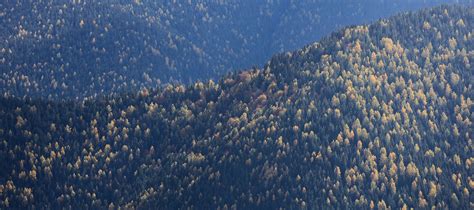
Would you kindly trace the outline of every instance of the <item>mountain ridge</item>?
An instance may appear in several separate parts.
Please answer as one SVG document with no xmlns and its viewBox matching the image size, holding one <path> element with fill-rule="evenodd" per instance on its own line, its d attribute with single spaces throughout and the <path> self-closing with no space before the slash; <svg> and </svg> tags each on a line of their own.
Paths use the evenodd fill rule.
<svg viewBox="0 0 474 210">
<path fill-rule="evenodd" d="M 114 0 L 105 2 L 85 1 L 62 1 L 19 2 L 11 0 L 2 4 L 2 25 L 5 42 L 0 45 L 1 68 L 0 87 L 9 94 L 19 97 L 35 97 L 55 99 L 79 99 L 129 91 L 136 91 L 143 87 L 150 88 L 169 83 L 182 83 L 189 84 L 197 80 L 215 79 L 229 71 L 247 68 L 266 62 L 272 54 L 290 49 L 295 49 L 311 41 L 316 40 L 344 24 L 359 23 L 400 11 L 451 2 L 451 0 L 439 0 L 426 2 L 410 1 L 405 4 L 389 3 L 378 0 L 366 3 L 354 2 L 345 2 L 340 6 L 334 6 L 340 2 L 325 3 L 319 0 L 303 1 L 266 1 L 242 4 L 238 2 L 202 1 L 191 2 L 181 1 L 146 1 L 134 2 Z M 471 0 L 460 1 L 466 5 L 473 4 Z M 367 9 L 378 5 L 382 9 L 376 10 Z"/>
<path fill-rule="evenodd" d="M 276 55 L 264 67 L 229 74 L 218 81 L 198 82 L 191 85 L 170 85 L 154 90 L 144 89 L 138 93 L 76 103 L 63 103 L 2 98 L 0 114 L 0 158 L 13 164 L 2 165 L 0 184 L 0 205 L 7 207 L 46 207 L 75 206 L 87 208 L 186 208 L 373 208 L 471 208 L 474 204 L 472 192 L 474 188 L 472 128 L 474 97 L 472 78 L 474 7 L 442 6 L 380 20 L 372 24 L 346 28 L 300 50 Z"/>
</svg>

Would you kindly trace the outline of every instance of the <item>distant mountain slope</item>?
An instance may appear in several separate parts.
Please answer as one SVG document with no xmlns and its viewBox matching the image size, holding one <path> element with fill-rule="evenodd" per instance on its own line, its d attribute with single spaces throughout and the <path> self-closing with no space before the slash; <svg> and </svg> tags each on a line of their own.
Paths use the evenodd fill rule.
<svg viewBox="0 0 474 210">
<path fill-rule="evenodd" d="M 401 3 L 379 0 L 359 2 L 342 0 L 334 1 L 309 0 L 305 1 L 290 1 L 272 0 L 243 2 L 239 1 L 126 1 L 58 0 L 28 1 L 8 0 L 0 3 L 0 57 L 0 88 L 3 94 L 11 94 L 19 97 L 28 96 L 39 96 L 54 99 L 84 97 L 137 90 L 143 87 L 155 87 L 160 84 L 176 81 L 186 82 L 214 78 L 231 70 L 247 68 L 264 63 L 273 54 L 291 49 L 295 49 L 313 41 L 341 26 L 373 20 L 397 12 L 439 4 L 453 2 L 449 0 L 424 1 L 418 0 Z"/>
<path fill-rule="evenodd" d="M 472 209 L 474 205 L 473 83 L 474 41 L 474 7 L 443 6 L 399 15 L 367 25 L 348 27 L 294 52 L 277 55 L 263 68 L 229 74 L 217 82 L 198 82 L 188 86 L 170 85 L 154 91 L 144 89 L 140 93 L 85 101 L 60 103 L 41 100 L 23 100 L 12 97 L 0 98 L 0 207 L 5 208 L 113 208 L 122 207 L 177 209 L 186 207 L 202 209 L 231 208 L 243 209 L 266 208 L 334 208 L 338 209 L 357 208 L 425 208 Z"/>
</svg>

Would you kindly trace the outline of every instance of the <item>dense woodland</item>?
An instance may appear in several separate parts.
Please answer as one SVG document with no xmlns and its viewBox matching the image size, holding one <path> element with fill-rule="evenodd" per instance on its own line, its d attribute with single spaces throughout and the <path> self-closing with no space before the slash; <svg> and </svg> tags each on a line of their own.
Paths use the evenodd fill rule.
<svg viewBox="0 0 474 210">
<path fill-rule="evenodd" d="M 358 1 L 334 0 L 276 0 L 242 1 L 199 0 L 195 1 L 143 0 L 126 1 L 122 0 L 2 0 L 0 4 L 0 76 L 0 87 L 2 93 L 19 97 L 37 97 L 54 99 L 94 97 L 120 92 L 135 92 L 143 87 L 155 87 L 163 84 L 179 82 L 189 84 L 193 81 L 214 78 L 232 70 L 250 68 L 254 65 L 264 64 L 274 53 L 289 50 L 293 50 L 319 39 L 340 27 L 351 24 L 362 23 L 402 11 L 453 2 L 455 0 L 437 0 L 423 1 L 419 0 L 403 2 L 380 0 Z M 470 4 L 473 0 L 460 0 Z"/>
<path fill-rule="evenodd" d="M 63 207 L 86 208 L 160 208 L 167 209 L 190 208 L 208 209 L 293 208 L 379 208 L 423 208 L 474 209 L 474 203 L 474 89 L 474 7 L 442 6 L 403 14 L 366 25 L 347 27 L 297 51 L 276 55 L 263 67 L 228 74 L 217 81 L 198 82 L 188 85 L 168 85 L 155 89 L 143 88 L 140 92 L 80 101 L 60 102 L 37 99 L 21 99 L 6 95 L 0 101 L 0 208 L 53 208 Z"/>
</svg>

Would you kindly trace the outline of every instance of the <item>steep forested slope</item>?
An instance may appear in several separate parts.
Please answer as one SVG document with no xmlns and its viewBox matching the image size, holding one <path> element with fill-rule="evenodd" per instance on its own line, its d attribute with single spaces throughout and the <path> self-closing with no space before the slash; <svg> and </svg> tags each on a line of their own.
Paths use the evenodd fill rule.
<svg viewBox="0 0 474 210">
<path fill-rule="evenodd" d="M 418 0 L 401 3 L 377 0 L 360 2 L 340 0 L 336 1 L 307 0 L 303 1 L 274 0 L 256 1 L 158 1 L 154 0 L 132 1 L 111 0 L 107 1 L 85 0 L 29 0 L 25 1 L 7 0 L 0 3 L 0 87 L 3 94 L 11 94 L 18 97 L 31 96 L 49 97 L 56 99 L 82 97 L 137 90 L 142 87 L 155 87 L 159 84 L 176 81 L 187 82 L 199 79 L 205 80 L 235 69 L 249 68 L 264 63 L 272 54 L 285 50 L 299 48 L 342 26 L 376 19 L 395 12 L 451 2 L 451 0 L 424 1 Z"/>
<path fill-rule="evenodd" d="M 296 208 L 380 208 L 451 208 L 468 209 L 474 207 L 474 173 L 473 114 L 474 8 L 444 6 L 400 15 L 371 24 L 346 28 L 300 50 L 275 56 L 262 68 L 230 74 L 217 82 L 198 82 L 188 86 L 169 85 L 157 90 L 143 89 L 140 93 L 85 101 L 64 103 L 2 97 L 0 104 L 0 207 L 21 207 L 50 208 L 71 206 L 75 208 L 130 207 L 173 209 L 187 207 L 210 209 L 219 207 L 240 209 L 289 207 Z"/>
</svg>

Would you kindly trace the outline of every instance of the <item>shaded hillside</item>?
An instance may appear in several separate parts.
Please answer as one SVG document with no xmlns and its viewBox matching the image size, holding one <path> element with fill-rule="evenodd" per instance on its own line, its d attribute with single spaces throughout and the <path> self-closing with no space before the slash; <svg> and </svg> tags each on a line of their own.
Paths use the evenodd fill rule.
<svg viewBox="0 0 474 210">
<path fill-rule="evenodd" d="M 320 38 L 333 30 L 342 26 L 373 20 L 397 12 L 450 2 L 451 0 L 424 1 L 418 0 L 401 3 L 381 1 L 377 0 L 360 2 L 308 0 L 304 1 L 284 1 L 280 0 L 250 1 L 243 3 L 239 1 L 127 1 L 57 0 L 29 1 L 7 0 L 0 3 L 0 48 L 0 88 L 3 94 L 10 94 L 18 97 L 31 96 L 49 97 L 53 99 L 84 97 L 139 90 L 142 87 L 155 87 L 163 83 L 180 81 L 188 84 L 192 81 L 214 78 L 231 70 L 247 68 L 264 63 L 272 54 L 291 49 L 295 49 Z"/>
<path fill-rule="evenodd" d="M 474 208 L 474 173 L 473 114 L 474 8 L 444 6 L 400 15 L 371 24 L 346 28 L 300 50 L 275 56 L 262 68 L 230 74 L 217 82 L 198 82 L 188 86 L 170 85 L 154 91 L 143 89 L 140 93 L 74 103 L 63 103 L 2 97 L 0 103 L 0 206 L 18 208 L 50 208 L 65 207 L 84 208 L 129 207 L 174 209 L 188 207 L 203 209 L 226 208 L 343 208 L 432 208 L 466 209 Z"/>
</svg>

